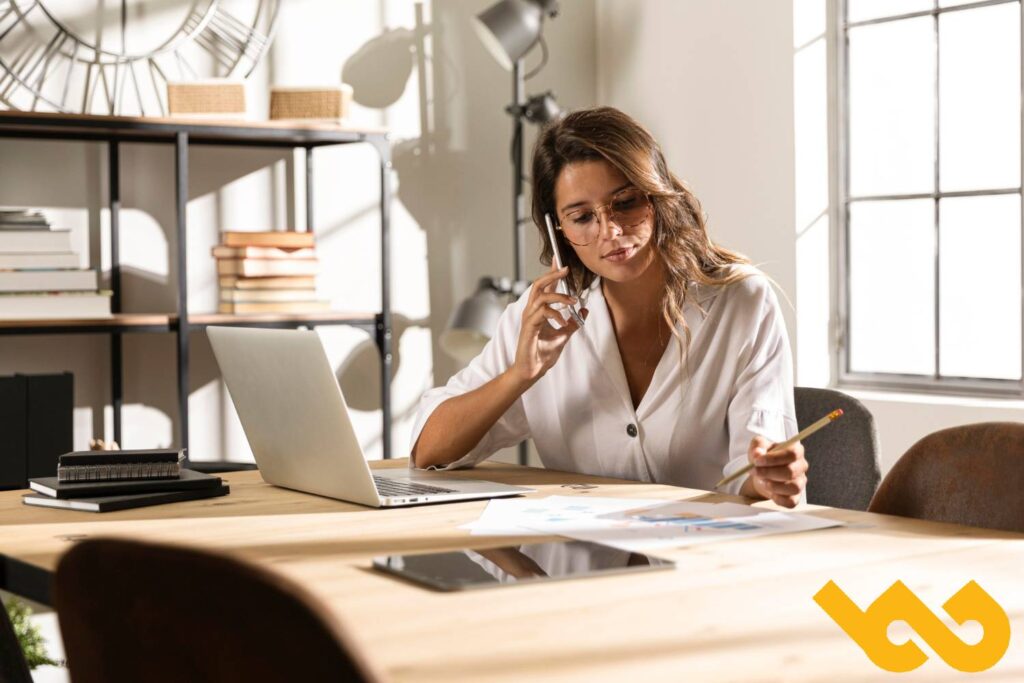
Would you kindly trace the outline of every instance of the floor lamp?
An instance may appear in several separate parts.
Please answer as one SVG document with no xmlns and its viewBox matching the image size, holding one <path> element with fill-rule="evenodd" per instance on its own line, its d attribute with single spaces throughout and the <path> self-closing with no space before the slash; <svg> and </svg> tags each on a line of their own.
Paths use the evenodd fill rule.
<svg viewBox="0 0 1024 683">
<path fill-rule="evenodd" d="M 530 97 L 526 96 L 525 81 L 540 71 L 547 62 L 548 54 L 542 35 L 543 19 L 558 16 L 558 0 L 501 0 L 476 16 L 474 23 L 478 36 L 496 60 L 512 73 L 512 103 L 505 109 L 513 118 L 511 158 L 513 167 L 512 212 L 514 267 L 514 279 L 485 277 L 481 279 L 476 292 L 456 309 L 440 342 L 443 349 L 457 359 L 466 362 L 475 356 L 494 332 L 497 320 L 511 297 L 517 297 L 526 289 L 524 225 L 527 219 L 524 177 L 524 150 L 523 131 L 526 123 L 544 124 L 561 116 L 562 112 L 551 91 Z M 542 62 L 529 73 L 525 72 L 525 56 L 539 43 L 542 49 Z M 518 445 L 518 458 L 521 465 L 528 464 L 527 442 Z"/>
</svg>

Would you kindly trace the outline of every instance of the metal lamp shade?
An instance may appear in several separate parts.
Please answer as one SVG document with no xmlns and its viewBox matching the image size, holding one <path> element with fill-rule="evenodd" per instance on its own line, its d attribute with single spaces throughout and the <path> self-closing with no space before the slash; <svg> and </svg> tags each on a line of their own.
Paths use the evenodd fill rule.
<svg viewBox="0 0 1024 683">
<path fill-rule="evenodd" d="M 439 340 L 441 348 L 451 357 L 465 365 L 480 353 L 495 332 L 498 321 L 506 306 L 504 298 L 494 287 L 490 278 L 482 278 L 479 284 L 477 291 L 458 306 Z"/>
<path fill-rule="evenodd" d="M 526 119 L 534 123 L 541 124 L 546 124 L 562 117 L 565 113 L 558 104 L 552 92 L 549 91 L 543 94 L 534 96 L 530 98 L 524 108 L 524 115 Z"/>
<path fill-rule="evenodd" d="M 532 48 L 540 37 L 543 9 L 539 3 L 529 0 L 502 0 L 474 17 L 474 24 L 478 36 L 497 61 L 508 70 Z"/>
</svg>

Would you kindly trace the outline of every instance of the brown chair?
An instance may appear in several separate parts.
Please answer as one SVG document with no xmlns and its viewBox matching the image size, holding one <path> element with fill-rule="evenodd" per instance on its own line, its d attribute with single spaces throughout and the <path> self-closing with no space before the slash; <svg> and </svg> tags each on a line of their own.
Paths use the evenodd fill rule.
<svg viewBox="0 0 1024 683">
<path fill-rule="evenodd" d="M 301 587 L 275 574 L 225 556 L 185 548 L 111 539 L 81 541 L 60 560 L 54 583 L 54 597 L 72 681 L 79 683 L 126 681 L 211 683 L 229 681 L 379 681 L 344 630 Z"/>
<path fill-rule="evenodd" d="M 874 512 L 995 529 L 1024 532 L 1024 423 L 991 422 L 966 425 L 938 431 L 921 439 L 903 455 L 882 482 L 868 509 Z"/>
</svg>

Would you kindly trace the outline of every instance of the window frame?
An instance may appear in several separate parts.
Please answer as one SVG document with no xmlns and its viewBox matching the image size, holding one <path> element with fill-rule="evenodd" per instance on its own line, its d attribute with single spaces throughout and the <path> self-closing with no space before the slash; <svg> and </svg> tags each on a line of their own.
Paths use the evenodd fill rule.
<svg viewBox="0 0 1024 683">
<path fill-rule="evenodd" d="M 834 230 L 833 236 L 835 284 L 833 306 L 837 313 L 832 358 L 832 374 L 838 387 L 845 388 L 996 397 L 1001 398 L 1024 398 L 1024 192 L 1021 187 L 948 192 L 940 192 L 939 173 L 939 59 L 936 57 L 934 93 L 936 123 L 933 161 L 935 165 L 933 193 L 851 196 L 849 190 L 849 29 L 864 26 L 928 16 L 933 16 L 936 56 L 939 49 L 939 17 L 944 14 L 1012 3 L 1018 5 L 1021 36 L 1021 92 L 1024 93 L 1024 0 L 986 0 L 939 8 L 939 0 L 933 0 L 931 9 L 847 23 L 847 0 L 829 2 L 833 40 L 829 52 L 831 63 L 829 70 L 831 85 L 830 125 L 832 176 L 830 188 Z M 940 280 L 939 201 L 945 198 L 1002 195 L 1016 194 L 1021 202 L 1021 319 L 1022 377 L 1016 380 L 941 376 L 940 302 L 941 298 Z M 877 372 L 851 371 L 850 366 L 850 276 L 849 221 L 851 204 L 865 201 L 931 199 L 934 203 L 935 250 L 934 255 L 935 299 L 934 333 L 935 347 L 934 371 L 931 376 Z M 1021 181 L 1024 186 L 1024 99 L 1022 99 L 1021 118 Z"/>
</svg>

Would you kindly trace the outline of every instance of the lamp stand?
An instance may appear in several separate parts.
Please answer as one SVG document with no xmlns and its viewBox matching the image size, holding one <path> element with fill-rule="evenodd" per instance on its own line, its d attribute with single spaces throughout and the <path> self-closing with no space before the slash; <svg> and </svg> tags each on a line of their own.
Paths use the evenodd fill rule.
<svg viewBox="0 0 1024 683">
<path fill-rule="evenodd" d="M 513 102 L 509 110 L 513 117 L 513 135 L 512 154 L 513 176 L 513 229 L 514 277 L 516 282 L 525 282 L 525 237 L 523 226 L 525 211 L 525 200 L 523 176 L 523 108 L 526 103 L 525 92 L 525 80 L 523 76 L 524 59 L 514 61 L 512 73 L 513 89 Z M 524 466 L 528 464 L 528 441 L 523 441 L 518 446 L 518 463 Z"/>
</svg>

